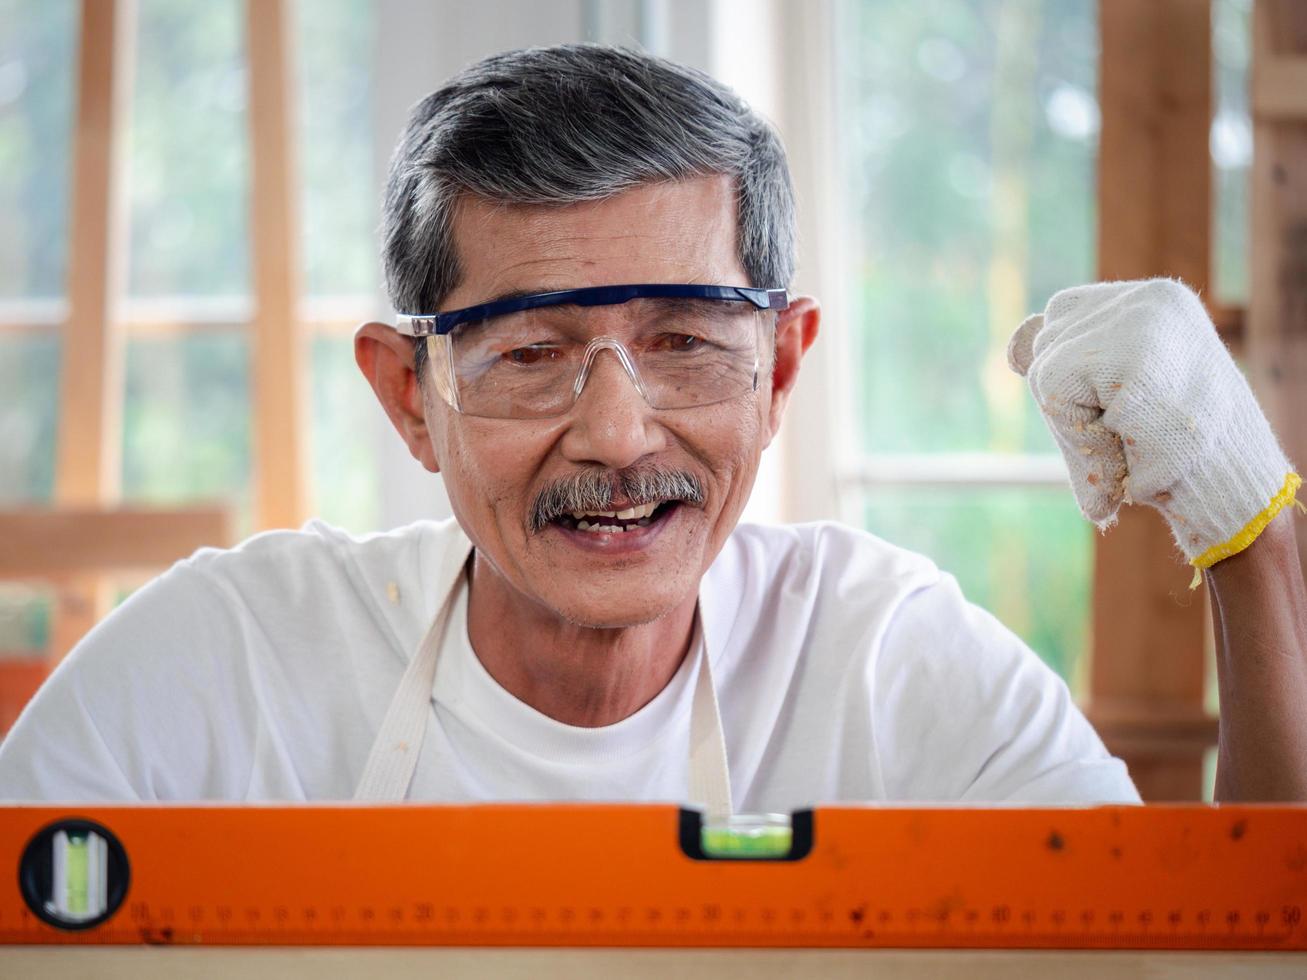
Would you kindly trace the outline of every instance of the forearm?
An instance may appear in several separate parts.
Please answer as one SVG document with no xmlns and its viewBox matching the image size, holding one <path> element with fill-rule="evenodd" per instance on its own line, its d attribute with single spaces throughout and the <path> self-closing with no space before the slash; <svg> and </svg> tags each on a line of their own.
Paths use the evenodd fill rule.
<svg viewBox="0 0 1307 980">
<path fill-rule="evenodd" d="M 1286 507 L 1247 549 L 1210 567 L 1207 576 L 1212 602 L 1221 715 L 1215 797 L 1224 801 L 1307 801 L 1307 594 L 1296 548 L 1293 507 Z"/>
<path fill-rule="evenodd" d="M 1125 501 L 1154 506 L 1164 515 L 1187 562 L 1206 569 L 1213 602 L 1221 712 L 1216 795 L 1221 800 L 1307 800 L 1307 595 L 1297 553 L 1292 500 L 1301 483 L 1247 382 L 1216 331 L 1199 296 L 1176 280 L 1096 283 L 1057 292 L 1044 309 L 1018 326 L 1007 348 L 1010 367 L 1027 378 L 1031 391 L 1062 451 L 1081 512 L 1104 531 Z M 1235 554 L 1267 513 L 1277 514 L 1244 550 Z"/>
</svg>

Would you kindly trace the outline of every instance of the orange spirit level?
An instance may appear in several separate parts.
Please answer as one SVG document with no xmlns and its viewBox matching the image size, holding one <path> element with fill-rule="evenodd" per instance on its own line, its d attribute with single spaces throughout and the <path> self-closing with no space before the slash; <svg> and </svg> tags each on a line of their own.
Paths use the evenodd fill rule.
<svg viewBox="0 0 1307 980">
<path fill-rule="evenodd" d="M 786 828 L 773 819 L 743 829 L 703 827 L 698 813 L 660 805 L 479 805 L 97 806 L 8 806 L 0 812 L 0 928 L 4 943 L 627 946 L 761 946 L 1249 949 L 1307 950 L 1307 806 L 1172 806 L 1035 809 L 922 809 L 831 807 L 796 814 Z"/>
</svg>

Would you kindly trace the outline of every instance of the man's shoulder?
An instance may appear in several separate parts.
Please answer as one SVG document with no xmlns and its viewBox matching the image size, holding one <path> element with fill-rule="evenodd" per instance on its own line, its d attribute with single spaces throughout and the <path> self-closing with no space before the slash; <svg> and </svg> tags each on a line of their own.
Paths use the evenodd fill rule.
<svg viewBox="0 0 1307 980">
<path fill-rule="evenodd" d="M 223 574 L 243 566 L 300 564 L 321 560 L 337 560 L 344 556 L 381 557 L 392 556 L 437 543 L 443 538 L 451 538 L 458 529 L 455 521 L 420 521 L 391 530 L 357 534 L 313 518 L 298 529 L 276 529 L 257 533 L 229 548 L 202 548 L 180 563 L 201 571 Z"/>
<path fill-rule="evenodd" d="M 399 650 L 414 647 L 433 615 L 438 592 L 452 562 L 460 565 L 470 545 L 455 521 L 421 521 L 392 530 L 358 535 L 314 519 L 298 530 L 275 530 L 257 534 L 229 549 L 201 549 L 152 583 L 150 592 L 161 601 L 194 601 L 203 594 L 234 623 L 259 627 L 283 648 L 298 641 L 317 642 L 322 634 L 339 635 L 341 630 L 362 635 L 380 630 Z"/>
<path fill-rule="evenodd" d="M 443 552 L 461 546 L 462 532 L 454 520 L 417 522 L 391 530 L 358 535 L 316 519 L 297 530 L 281 529 L 258 533 L 227 549 L 203 548 L 175 565 L 175 570 L 193 572 L 233 585 L 244 591 L 274 583 L 280 588 L 295 590 L 320 585 L 323 578 L 344 575 L 381 584 L 411 582 L 422 576 L 424 562 L 438 559 Z"/>
<path fill-rule="evenodd" d="M 868 532 L 832 520 L 806 523 L 777 525 L 741 524 L 736 528 L 715 564 L 725 564 L 733 570 L 762 575 L 771 580 L 795 578 L 810 582 L 825 581 L 865 584 L 904 582 L 934 582 L 942 574 L 930 558 L 896 545 Z"/>
<path fill-rule="evenodd" d="M 893 614 L 909 595 L 939 583 L 942 574 L 929 558 L 899 547 L 869 533 L 834 522 L 783 525 L 739 525 L 706 575 L 701 595 L 706 627 L 714 637 L 731 637 L 731 645 L 750 650 L 763 647 L 781 650 L 874 648 Z"/>
</svg>

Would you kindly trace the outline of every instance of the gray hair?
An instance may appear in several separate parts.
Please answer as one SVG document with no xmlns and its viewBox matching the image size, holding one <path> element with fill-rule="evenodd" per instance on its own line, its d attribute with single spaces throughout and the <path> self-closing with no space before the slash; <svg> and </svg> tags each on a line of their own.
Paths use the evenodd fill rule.
<svg viewBox="0 0 1307 980">
<path fill-rule="evenodd" d="M 392 306 L 401 313 L 433 313 L 462 275 L 452 237 L 453 212 L 461 195 L 472 194 L 494 202 L 530 205 L 562 205 L 602 199 L 643 184 L 722 174 L 734 177 L 738 204 L 738 250 L 750 286 L 788 288 L 795 266 L 794 196 L 783 147 L 774 129 L 729 88 L 701 72 L 638 51 L 595 45 L 565 45 L 501 53 L 468 67 L 416 105 L 389 165 L 382 226 L 385 280 Z M 426 347 L 419 340 L 416 347 L 420 378 Z"/>
</svg>

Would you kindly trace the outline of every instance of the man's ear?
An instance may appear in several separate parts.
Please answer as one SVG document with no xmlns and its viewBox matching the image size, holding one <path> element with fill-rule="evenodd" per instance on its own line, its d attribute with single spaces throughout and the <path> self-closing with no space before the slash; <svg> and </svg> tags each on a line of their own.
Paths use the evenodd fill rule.
<svg viewBox="0 0 1307 980">
<path fill-rule="evenodd" d="M 355 333 L 354 350 L 357 364 L 368 381 L 391 422 L 404 440 L 411 454 L 430 472 L 440 472 L 430 439 L 424 408 L 423 394 L 415 372 L 413 339 L 382 323 L 368 322 L 360 326 Z"/>
<path fill-rule="evenodd" d="M 814 297 L 800 296 L 793 299 L 788 307 L 779 313 L 775 331 L 775 351 L 772 375 L 772 397 L 770 406 L 768 444 L 778 431 L 784 411 L 797 379 L 802 358 L 814 342 L 818 334 L 821 315 L 820 305 Z"/>
</svg>

